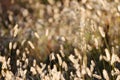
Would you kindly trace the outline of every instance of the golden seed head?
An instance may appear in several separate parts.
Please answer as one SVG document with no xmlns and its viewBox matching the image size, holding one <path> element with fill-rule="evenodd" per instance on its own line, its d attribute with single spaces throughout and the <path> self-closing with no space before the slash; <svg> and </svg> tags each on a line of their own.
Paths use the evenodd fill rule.
<svg viewBox="0 0 120 80">
<path fill-rule="evenodd" d="M 30 41 L 28 41 L 29 46 L 33 49 L 35 49 L 35 48 L 32 42 Z"/>
</svg>

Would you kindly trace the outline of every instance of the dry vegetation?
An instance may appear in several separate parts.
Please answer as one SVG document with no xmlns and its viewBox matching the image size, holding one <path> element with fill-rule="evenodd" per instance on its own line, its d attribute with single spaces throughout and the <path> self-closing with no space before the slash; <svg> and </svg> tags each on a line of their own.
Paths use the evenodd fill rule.
<svg viewBox="0 0 120 80">
<path fill-rule="evenodd" d="M 120 0 L 1 0 L 0 3 L 0 79 L 3 80 L 120 80 L 120 22 Z"/>
</svg>

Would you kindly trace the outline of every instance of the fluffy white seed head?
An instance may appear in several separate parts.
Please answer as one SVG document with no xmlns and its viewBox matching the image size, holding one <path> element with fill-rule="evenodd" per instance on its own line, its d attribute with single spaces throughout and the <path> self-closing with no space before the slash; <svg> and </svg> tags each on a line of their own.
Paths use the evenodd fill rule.
<svg viewBox="0 0 120 80">
<path fill-rule="evenodd" d="M 105 37 L 105 33 L 102 27 L 100 27 L 98 28 L 100 33 L 102 37 Z"/>
<path fill-rule="evenodd" d="M 29 46 L 33 49 L 35 49 L 35 48 L 32 42 L 30 41 L 28 41 Z"/>
<path fill-rule="evenodd" d="M 65 61 L 63 61 L 62 66 L 62 68 L 66 69 L 64 70 L 67 71 L 68 69 L 68 67 Z"/>
<path fill-rule="evenodd" d="M 14 33 L 13 31 L 13 37 L 16 37 L 18 33 L 19 30 L 18 25 L 17 23 L 13 29 Z"/>
<path fill-rule="evenodd" d="M 57 54 L 58 61 L 60 66 L 62 65 L 62 60 L 59 54 Z"/>
<path fill-rule="evenodd" d="M 13 49 L 16 49 L 17 45 L 17 43 L 16 41 L 13 45 Z"/>
<path fill-rule="evenodd" d="M 9 42 L 9 48 L 11 51 L 12 47 L 12 42 Z"/>
<path fill-rule="evenodd" d="M 33 67 L 31 67 L 30 70 L 31 71 L 33 75 L 37 74 L 36 69 Z"/>
<path fill-rule="evenodd" d="M 93 74 L 93 77 L 98 78 L 96 79 L 101 80 L 103 78 L 99 75 L 95 74 Z"/>
<path fill-rule="evenodd" d="M 110 54 L 108 49 L 105 49 L 105 50 L 107 61 L 110 61 Z"/>
<path fill-rule="evenodd" d="M 103 76 L 106 80 L 110 80 L 108 74 L 108 73 L 104 68 L 103 71 Z"/>
<path fill-rule="evenodd" d="M 36 32 L 34 33 L 35 37 L 39 39 L 40 37 L 38 33 Z"/>
<path fill-rule="evenodd" d="M 55 60 L 55 56 L 54 53 L 51 53 L 49 57 L 50 59 L 50 61 Z"/>
</svg>

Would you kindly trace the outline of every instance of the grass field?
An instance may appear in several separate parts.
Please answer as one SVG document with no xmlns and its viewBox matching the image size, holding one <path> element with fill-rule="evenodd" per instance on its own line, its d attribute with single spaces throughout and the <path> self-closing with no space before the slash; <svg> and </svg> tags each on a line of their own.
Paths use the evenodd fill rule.
<svg viewBox="0 0 120 80">
<path fill-rule="evenodd" d="M 0 80 L 120 80 L 120 31 L 120 0 L 0 0 Z"/>
</svg>

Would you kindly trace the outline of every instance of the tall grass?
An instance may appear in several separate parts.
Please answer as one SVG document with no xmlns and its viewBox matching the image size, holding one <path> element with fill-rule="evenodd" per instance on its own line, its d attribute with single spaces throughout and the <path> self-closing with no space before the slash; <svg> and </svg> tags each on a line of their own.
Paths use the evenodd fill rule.
<svg viewBox="0 0 120 80">
<path fill-rule="evenodd" d="M 120 5 L 118 0 L 113 1 L 109 0 L 103 0 L 99 1 L 91 0 L 90 1 L 84 0 L 79 1 L 75 0 L 44 0 L 36 1 L 30 0 L 28 1 L 24 0 L 19 1 L 15 1 L 13 6 L 11 5 L 12 8 L 7 10 L 5 16 L 8 18 L 0 17 L 0 27 L 0 66 L 0 79 L 4 80 L 24 80 L 28 79 L 33 80 L 119 80 L 120 78 L 120 58 L 119 54 L 120 48 L 120 38 L 119 40 L 120 34 L 119 32 L 120 28 L 120 11 L 119 7 Z M 0 11 L 1 16 L 4 12 Z M 1 9 L 5 9 L 2 6 Z"/>
</svg>

